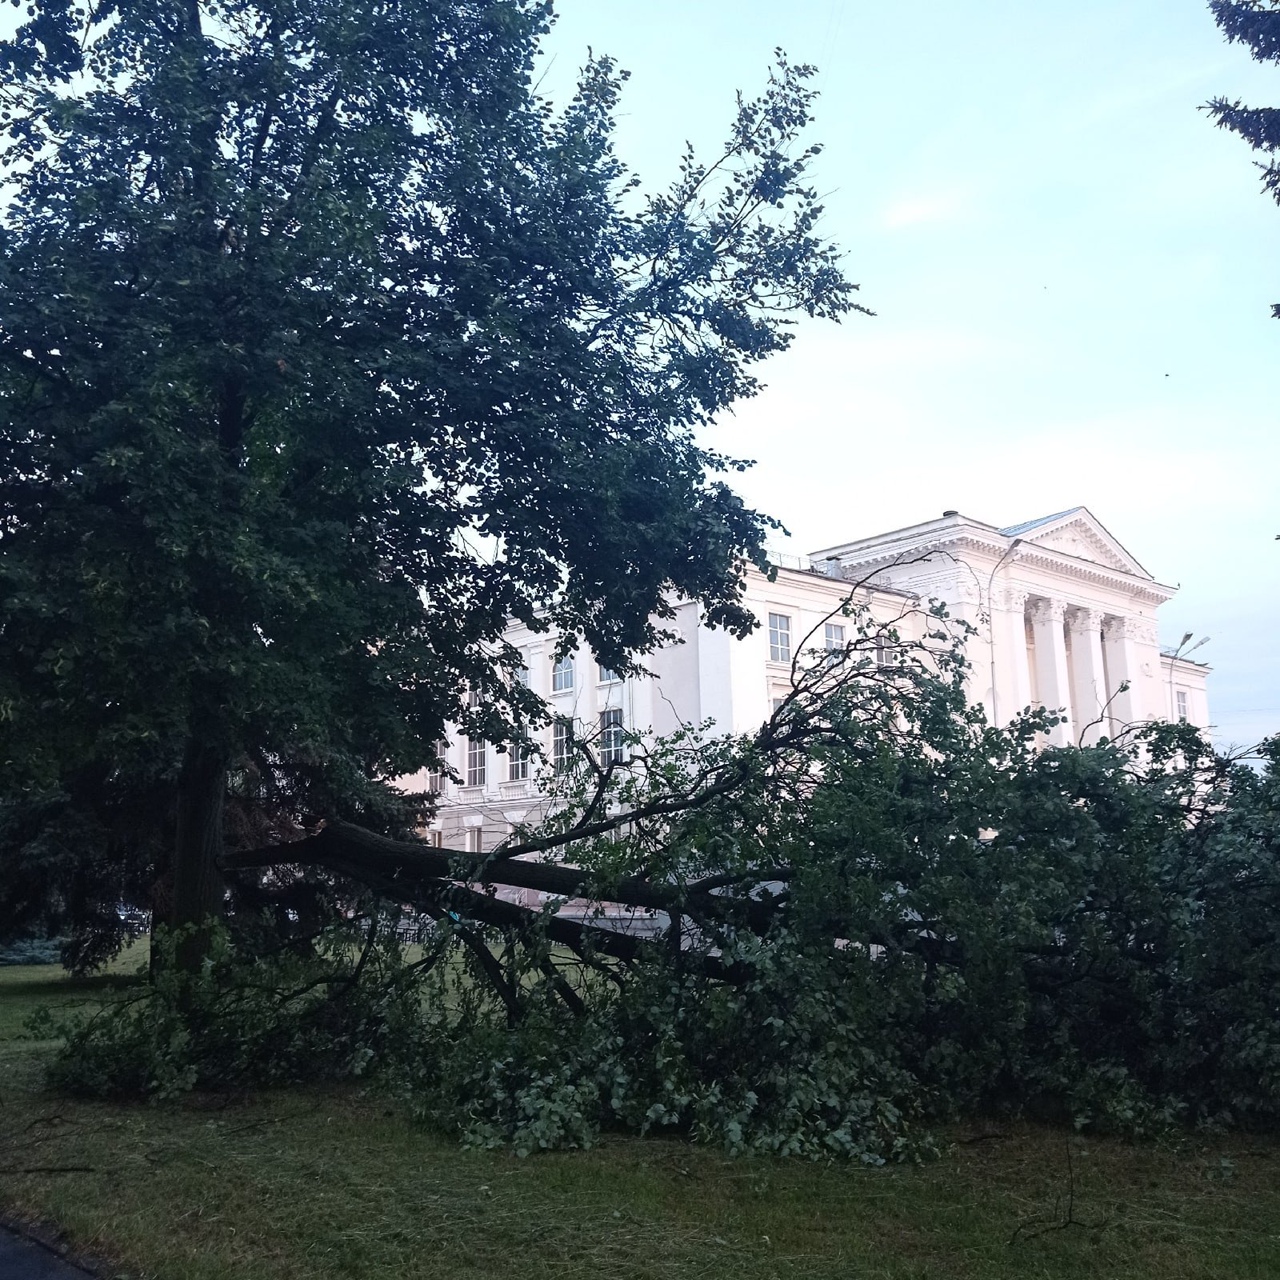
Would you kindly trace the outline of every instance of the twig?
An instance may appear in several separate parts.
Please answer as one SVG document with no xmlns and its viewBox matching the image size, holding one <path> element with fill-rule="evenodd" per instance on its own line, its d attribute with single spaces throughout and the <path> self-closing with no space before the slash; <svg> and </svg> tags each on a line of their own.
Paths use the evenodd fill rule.
<svg viewBox="0 0 1280 1280">
<path fill-rule="evenodd" d="M 1034 1230 L 1027 1230 L 1034 1222 L 1034 1218 L 1020 1222 L 1009 1239 L 1008 1245 L 1012 1246 L 1021 1235 L 1026 1239 L 1033 1239 L 1053 1231 L 1064 1230 L 1072 1226 L 1094 1230 L 1100 1230 L 1109 1224 L 1110 1218 L 1105 1218 L 1097 1222 L 1085 1222 L 1074 1217 L 1074 1197 L 1075 1193 L 1074 1172 L 1071 1149 L 1071 1137 L 1069 1133 L 1064 1136 L 1068 1179 L 1066 1216 L 1059 1222 L 1045 1224 Z"/>
</svg>

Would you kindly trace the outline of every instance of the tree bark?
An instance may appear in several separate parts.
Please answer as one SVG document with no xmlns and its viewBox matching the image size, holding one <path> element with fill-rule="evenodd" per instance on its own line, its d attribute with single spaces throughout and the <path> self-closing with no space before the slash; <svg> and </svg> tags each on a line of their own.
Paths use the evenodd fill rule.
<svg viewBox="0 0 1280 1280">
<path fill-rule="evenodd" d="M 358 875 L 361 868 L 408 884 L 416 880 L 458 880 L 477 885 L 502 885 L 532 889 L 567 899 L 593 895 L 593 875 L 562 863 L 505 858 L 429 846 L 422 842 L 390 839 L 348 822 L 333 821 L 317 834 L 295 842 L 230 853 L 221 858 L 221 866 L 229 870 L 285 865 L 331 865 L 342 863 Z M 703 885 L 680 886 L 629 876 L 601 888 L 598 897 L 646 910 L 685 911 L 695 908 L 708 917 L 736 913 L 753 927 L 768 928 L 776 908 L 766 899 L 720 898 L 710 890 L 730 884 L 731 878 L 718 878 Z M 792 874 L 786 866 L 763 867 L 745 880 L 786 880 Z"/>
<path fill-rule="evenodd" d="M 170 913 L 168 923 L 175 928 L 195 926 L 194 932 L 179 945 L 176 958 L 179 967 L 189 971 L 197 969 L 209 950 L 211 921 L 222 915 L 224 887 L 217 862 L 223 851 L 223 820 L 228 771 L 224 754 L 194 738 L 188 745 L 179 779 Z"/>
</svg>

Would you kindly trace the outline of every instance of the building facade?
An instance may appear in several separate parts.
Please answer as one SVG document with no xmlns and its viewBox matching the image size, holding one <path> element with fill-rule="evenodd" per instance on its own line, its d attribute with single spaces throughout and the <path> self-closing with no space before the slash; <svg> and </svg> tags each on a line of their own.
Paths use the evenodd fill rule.
<svg viewBox="0 0 1280 1280">
<path fill-rule="evenodd" d="M 506 637 L 524 656 L 530 687 L 548 703 L 553 717 L 544 746 L 551 760 L 570 748 L 571 732 L 594 739 L 603 758 L 622 750 L 622 733 L 667 734 L 684 724 L 711 722 L 721 731 L 739 733 L 755 730 L 790 688 L 792 658 L 803 650 L 844 645 L 840 605 L 852 592 L 877 621 L 892 624 L 905 642 L 921 639 L 927 621 L 921 607 L 936 599 L 975 630 L 968 643 L 971 700 L 983 703 L 989 721 L 1003 725 L 1030 705 L 1060 710 L 1064 717 L 1050 736 L 1053 743 L 1087 745 L 1130 724 L 1168 718 L 1208 727 L 1207 667 L 1159 646 L 1157 610 L 1175 591 L 1155 581 L 1086 508 L 1079 507 L 1001 530 L 949 510 L 937 519 L 826 549 L 807 557 L 779 557 L 775 578 L 749 570 L 744 600 L 760 624 L 745 640 L 702 626 L 695 603 L 676 605 L 675 640 L 645 659 L 651 675 L 621 679 L 581 650 L 557 662 L 554 637 L 514 624 Z M 535 815 L 540 804 L 535 761 L 455 734 L 446 748 L 448 761 L 459 782 L 413 778 L 412 787 L 439 786 L 441 801 L 430 837 L 447 846 L 487 852 Z"/>
</svg>

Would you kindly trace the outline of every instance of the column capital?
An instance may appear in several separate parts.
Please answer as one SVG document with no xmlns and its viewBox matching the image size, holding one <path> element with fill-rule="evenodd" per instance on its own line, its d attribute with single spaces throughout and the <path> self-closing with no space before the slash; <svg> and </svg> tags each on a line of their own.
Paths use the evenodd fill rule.
<svg viewBox="0 0 1280 1280">
<path fill-rule="evenodd" d="M 1073 632 L 1081 633 L 1100 632 L 1103 625 L 1104 616 L 1100 610 L 1084 607 L 1076 607 L 1069 610 L 1067 617 L 1068 622 Z"/>
<path fill-rule="evenodd" d="M 1024 611 L 1028 597 L 1027 591 L 1019 587 L 1008 586 L 1001 588 L 997 588 L 994 594 L 993 603 L 995 607 L 1008 612 L 1017 613 Z"/>
<path fill-rule="evenodd" d="M 1059 600 L 1040 597 L 1032 599 L 1028 610 L 1033 620 L 1039 623 L 1056 623 L 1060 625 L 1064 619 L 1066 611 L 1066 604 Z"/>
<path fill-rule="evenodd" d="M 1127 639 L 1141 643 L 1154 644 L 1157 639 L 1156 623 L 1151 619 L 1130 615 L 1123 616 L 1105 616 L 1103 623 L 1103 633 L 1109 639 L 1116 640 Z"/>
</svg>

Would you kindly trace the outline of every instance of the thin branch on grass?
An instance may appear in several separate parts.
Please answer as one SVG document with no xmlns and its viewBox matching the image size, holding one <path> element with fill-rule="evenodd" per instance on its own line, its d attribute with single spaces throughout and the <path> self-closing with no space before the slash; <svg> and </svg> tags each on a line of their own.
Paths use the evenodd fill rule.
<svg viewBox="0 0 1280 1280">
<path fill-rule="evenodd" d="M 1020 1238 L 1033 1239 L 1051 1232 L 1076 1227 L 1092 1230 L 1101 1230 L 1109 1224 L 1110 1218 L 1105 1218 L 1096 1222 L 1087 1222 L 1074 1217 L 1075 1198 L 1075 1182 L 1071 1146 L 1071 1134 L 1064 1135 L 1067 1175 L 1067 1200 L 1066 1213 L 1056 1222 L 1038 1225 L 1034 1218 L 1026 1219 L 1018 1224 L 1008 1242 L 1010 1247 Z"/>
</svg>

